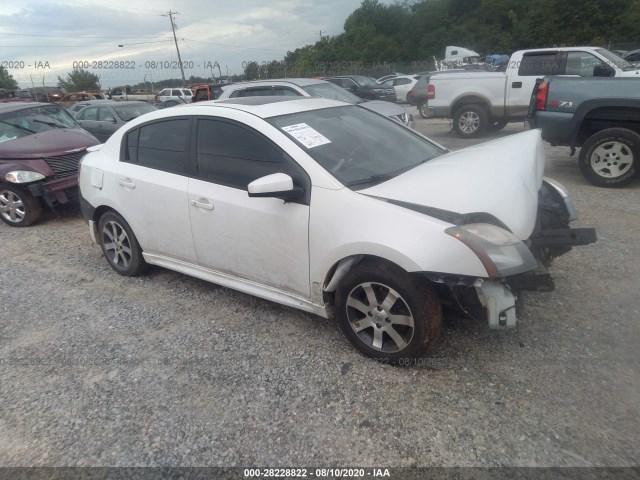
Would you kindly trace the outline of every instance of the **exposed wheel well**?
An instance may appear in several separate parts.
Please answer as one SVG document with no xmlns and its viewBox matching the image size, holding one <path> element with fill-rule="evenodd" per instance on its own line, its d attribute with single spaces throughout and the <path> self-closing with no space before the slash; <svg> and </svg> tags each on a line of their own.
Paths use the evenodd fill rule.
<svg viewBox="0 0 640 480">
<path fill-rule="evenodd" d="M 354 255 L 342 259 L 338 261 L 330 268 L 325 277 L 323 284 L 323 299 L 326 304 L 333 306 L 335 299 L 335 292 L 343 277 L 352 269 L 365 262 L 370 263 L 385 264 L 399 269 L 405 271 L 402 267 L 384 258 L 372 255 Z M 430 283 L 434 283 L 421 273 L 406 273 L 409 275 L 418 277 L 423 281 Z M 328 286 L 332 288 L 325 290 Z"/>
<path fill-rule="evenodd" d="M 461 107 L 465 105 L 477 105 L 482 107 L 486 110 L 489 115 L 490 113 L 490 109 L 488 104 L 486 100 L 480 97 L 474 96 L 469 96 L 458 99 L 452 106 L 451 111 L 452 115 Z"/>
<path fill-rule="evenodd" d="M 626 128 L 640 134 L 640 109 L 631 107 L 602 107 L 591 110 L 582 120 L 576 139 L 576 146 L 580 146 L 590 137 L 597 132 L 605 129 L 618 127 L 622 128 Z"/>
</svg>

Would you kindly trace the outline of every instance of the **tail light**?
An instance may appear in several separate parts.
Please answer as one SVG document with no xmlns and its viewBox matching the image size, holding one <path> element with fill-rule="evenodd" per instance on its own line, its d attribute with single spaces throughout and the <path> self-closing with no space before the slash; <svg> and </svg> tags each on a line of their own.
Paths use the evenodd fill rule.
<svg viewBox="0 0 640 480">
<path fill-rule="evenodd" d="M 428 87 L 428 94 L 427 96 L 428 100 L 432 100 L 435 99 L 435 85 L 429 84 Z"/>
<path fill-rule="evenodd" d="M 410 91 L 410 93 L 409 91 L 410 96 L 415 96 L 415 87 L 413 87 Z"/>
<path fill-rule="evenodd" d="M 546 110 L 546 106 L 548 93 L 548 85 L 549 85 L 547 81 L 543 81 L 539 84 L 536 96 L 536 110 Z"/>
</svg>

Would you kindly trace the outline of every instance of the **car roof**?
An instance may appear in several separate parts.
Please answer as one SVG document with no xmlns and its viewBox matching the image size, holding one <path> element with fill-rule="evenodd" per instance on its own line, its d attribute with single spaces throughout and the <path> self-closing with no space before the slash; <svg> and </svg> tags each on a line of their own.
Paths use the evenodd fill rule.
<svg viewBox="0 0 640 480">
<path fill-rule="evenodd" d="M 51 106 L 53 105 L 58 107 L 58 104 L 39 102 L 16 102 L 14 103 L 4 103 L 0 104 L 0 113 L 22 110 L 39 106 Z"/>
<path fill-rule="evenodd" d="M 243 88 L 255 86 L 283 85 L 292 84 L 301 87 L 324 83 L 331 83 L 324 80 L 311 78 L 281 78 L 279 79 L 257 80 L 255 81 L 241 82 L 223 85 L 223 90 L 227 90 L 229 88 L 235 89 L 236 87 Z"/>
<path fill-rule="evenodd" d="M 246 112 L 254 115 L 263 119 L 282 115 L 342 106 L 353 106 L 352 104 L 318 97 L 260 96 L 229 99 L 205 101 L 187 104 L 182 106 L 178 109 L 164 109 L 144 115 L 146 119 L 157 119 L 183 115 L 189 111 L 193 115 L 201 115 L 214 114 L 219 109 L 223 108 Z"/>
<path fill-rule="evenodd" d="M 586 49 L 600 49 L 603 47 L 581 46 L 576 47 L 550 47 L 546 48 L 530 49 L 524 50 L 525 53 L 535 52 L 556 51 L 583 51 Z"/>
</svg>

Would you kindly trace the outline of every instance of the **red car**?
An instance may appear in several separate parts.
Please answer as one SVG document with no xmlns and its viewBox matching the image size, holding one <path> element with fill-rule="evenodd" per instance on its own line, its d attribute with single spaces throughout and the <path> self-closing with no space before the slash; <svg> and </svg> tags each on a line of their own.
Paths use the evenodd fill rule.
<svg viewBox="0 0 640 480">
<path fill-rule="evenodd" d="M 78 196 L 78 165 L 87 148 L 100 143 L 94 136 L 81 128 L 78 124 L 64 109 L 55 104 L 35 103 L 10 103 L 0 105 L 0 220 L 11 226 L 20 227 L 27 226 L 39 219 L 44 205 L 51 207 L 57 204 L 64 204 Z"/>
</svg>

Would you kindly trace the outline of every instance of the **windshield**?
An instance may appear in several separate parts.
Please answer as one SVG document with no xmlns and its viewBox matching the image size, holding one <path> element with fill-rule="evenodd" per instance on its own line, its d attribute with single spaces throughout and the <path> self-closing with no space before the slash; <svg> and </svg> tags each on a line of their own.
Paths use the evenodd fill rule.
<svg viewBox="0 0 640 480">
<path fill-rule="evenodd" d="M 325 83 L 320 83 L 308 85 L 301 88 L 314 97 L 321 97 L 345 102 L 354 104 L 362 102 L 360 98 L 341 87 L 329 82 Z"/>
<path fill-rule="evenodd" d="M 267 120 L 295 141 L 317 162 L 342 183 L 355 189 L 363 188 L 385 181 L 411 169 L 416 166 L 442 154 L 444 151 L 430 142 L 395 122 L 358 106 L 344 106 L 280 116 Z"/>
<path fill-rule="evenodd" d="M 368 77 L 360 76 L 355 76 L 351 78 L 359 85 L 362 86 L 369 86 L 378 87 L 379 85 L 380 84 L 376 83 L 374 79 Z"/>
<path fill-rule="evenodd" d="M 29 108 L 0 114 L 0 143 L 12 140 L 48 130 L 60 128 L 80 128 L 73 118 L 65 111 L 56 105 L 48 105 Z"/>
<path fill-rule="evenodd" d="M 151 105 L 144 103 L 132 105 L 113 106 L 113 108 L 117 114 L 123 121 L 127 122 L 144 114 L 153 111 L 157 110 L 157 108 Z"/>
<path fill-rule="evenodd" d="M 624 70 L 635 69 L 635 67 L 620 57 L 609 51 L 602 48 L 594 50 L 606 59 L 611 66 L 615 66 Z"/>
</svg>

